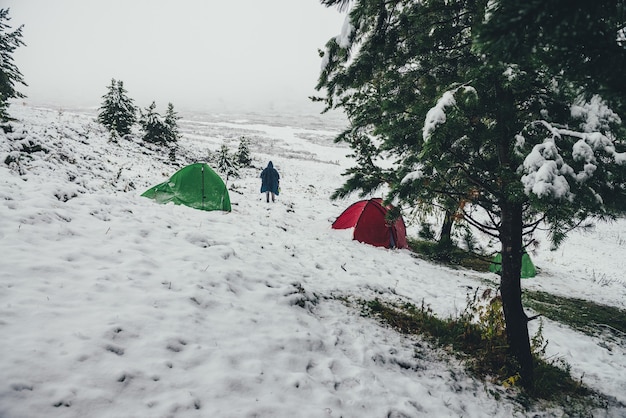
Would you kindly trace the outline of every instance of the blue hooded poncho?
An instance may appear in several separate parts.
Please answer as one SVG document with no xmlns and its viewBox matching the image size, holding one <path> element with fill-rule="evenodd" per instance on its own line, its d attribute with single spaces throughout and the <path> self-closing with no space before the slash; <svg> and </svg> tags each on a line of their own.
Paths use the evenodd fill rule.
<svg viewBox="0 0 626 418">
<path fill-rule="evenodd" d="M 279 181 L 280 177 L 278 171 L 274 169 L 272 161 L 270 161 L 267 166 L 262 172 L 260 176 L 262 181 L 261 189 L 261 193 L 267 192 L 271 192 L 278 196 L 279 192 Z"/>
</svg>

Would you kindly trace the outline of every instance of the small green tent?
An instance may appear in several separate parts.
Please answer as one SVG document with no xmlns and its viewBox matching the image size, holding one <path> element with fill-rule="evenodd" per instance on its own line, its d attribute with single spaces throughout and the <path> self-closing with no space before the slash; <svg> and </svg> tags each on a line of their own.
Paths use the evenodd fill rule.
<svg viewBox="0 0 626 418">
<path fill-rule="evenodd" d="M 522 257 L 521 278 L 530 278 L 536 276 L 536 269 L 528 254 L 524 253 Z M 489 271 L 499 274 L 501 273 L 501 268 L 502 258 L 501 253 L 497 253 L 494 257 L 489 267 Z"/>
<path fill-rule="evenodd" d="M 182 168 L 178 171 L 167 181 L 150 188 L 141 195 L 155 200 L 159 203 L 165 203 L 172 202 L 176 204 L 182 204 L 197 209 L 210 211 L 214 210 L 231 211 L 231 206 L 228 191 L 223 181 L 207 164 L 201 163 L 195 163 Z"/>
</svg>

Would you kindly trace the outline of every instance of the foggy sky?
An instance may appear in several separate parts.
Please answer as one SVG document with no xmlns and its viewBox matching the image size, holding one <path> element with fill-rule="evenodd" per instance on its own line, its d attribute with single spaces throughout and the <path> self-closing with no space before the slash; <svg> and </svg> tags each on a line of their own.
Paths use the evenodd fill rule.
<svg viewBox="0 0 626 418">
<path fill-rule="evenodd" d="M 80 106 L 98 107 L 112 78 L 123 81 L 130 97 L 143 109 L 155 100 L 158 111 L 164 111 L 167 103 L 172 102 L 176 109 L 223 111 L 312 108 L 320 109 L 322 105 L 312 105 L 307 96 L 314 95 L 321 62 L 317 50 L 323 48 L 328 39 L 339 34 L 345 15 L 332 8 L 323 7 L 318 0 L 93 0 L 0 0 L 0 7 L 9 9 L 11 31 L 23 24 L 23 40 L 27 45 L 18 48 L 12 56 L 29 87 L 18 86 L 18 90 L 28 96 L 26 103 L 71 107 Z"/>
</svg>

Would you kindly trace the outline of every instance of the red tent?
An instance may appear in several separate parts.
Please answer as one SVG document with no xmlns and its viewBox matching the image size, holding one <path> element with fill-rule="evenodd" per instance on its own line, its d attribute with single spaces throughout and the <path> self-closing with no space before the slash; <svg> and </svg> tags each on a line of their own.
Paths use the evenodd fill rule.
<svg viewBox="0 0 626 418">
<path fill-rule="evenodd" d="M 353 204 L 344 211 L 335 221 L 332 225 L 332 229 L 345 229 L 354 227 L 354 239 L 360 242 L 367 243 L 376 246 L 390 248 L 408 248 L 405 225 L 401 214 L 392 224 L 388 224 L 385 218 L 389 208 L 383 206 L 380 198 L 359 201 Z"/>
</svg>

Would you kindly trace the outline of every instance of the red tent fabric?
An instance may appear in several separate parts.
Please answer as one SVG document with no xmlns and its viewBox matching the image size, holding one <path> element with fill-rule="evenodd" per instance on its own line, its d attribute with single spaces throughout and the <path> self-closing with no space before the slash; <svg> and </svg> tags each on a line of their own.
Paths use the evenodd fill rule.
<svg viewBox="0 0 626 418">
<path fill-rule="evenodd" d="M 354 227 L 354 239 L 360 242 L 367 243 L 376 246 L 390 248 L 408 248 L 406 237 L 406 228 L 402 216 L 398 217 L 390 226 L 385 218 L 389 208 L 383 206 L 380 197 L 375 199 L 363 200 L 355 203 L 348 207 L 335 221 L 332 225 L 332 229 L 345 229 Z"/>
</svg>

